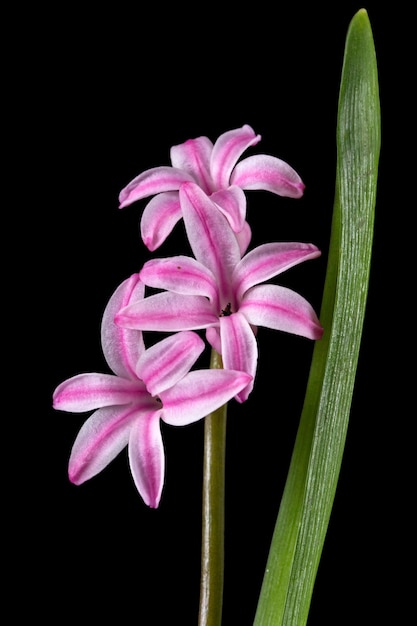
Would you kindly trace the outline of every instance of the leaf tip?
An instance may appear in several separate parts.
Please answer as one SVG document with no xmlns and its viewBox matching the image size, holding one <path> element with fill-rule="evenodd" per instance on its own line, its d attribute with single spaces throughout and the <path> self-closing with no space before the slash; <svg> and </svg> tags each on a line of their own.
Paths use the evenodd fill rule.
<svg viewBox="0 0 417 626">
<path fill-rule="evenodd" d="M 363 24 L 368 23 L 369 23 L 369 18 L 367 10 L 364 8 L 360 8 L 355 14 L 352 19 L 352 23 L 357 22 L 359 22 Z"/>
</svg>

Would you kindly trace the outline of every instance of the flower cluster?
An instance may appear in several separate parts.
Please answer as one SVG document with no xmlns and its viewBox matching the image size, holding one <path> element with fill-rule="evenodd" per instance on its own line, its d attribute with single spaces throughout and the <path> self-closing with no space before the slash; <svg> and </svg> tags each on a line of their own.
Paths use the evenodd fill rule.
<svg viewBox="0 0 417 626">
<path fill-rule="evenodd" d="M 281 196 L 300 198 L 305 187 L 299 176 L 287 163 L 268 155 L 252 156 L 239 161 L 243 152 L 261 139 L 246 125 L 221 135 L 213 145 L 207 137 L 196 138 L 171 148 L 171 166 L 156 167 L 141 173 L 120 192 L 120 208 L 152 195 L 142 214 L 141 233 L 144 244 L 152 251 L 161 245 L 178 221 L 182 218 L 193 255 L 152 259 L 116 289 L 104 312 L 101 328 L 103 354 L 113 374 L 90 373 L 78 375 L 61 383 L 54 392 L 53 405 L 56 409 L 73 412 L 94 411 L 81 429 L 73 446 L 69 463 L 69 478 L 78 485 L 101 472 L 127 445 L 130 467 L 134 482 L 145 503 L 152 508 L 158 507 L 164 483 L 165 454 L 160 422 L 180 426 L 197 421 L 233 399 L 243 404 L 253 389 L 258 362 L 257 329 L 261 326 L 303 336 L 315 340 L 321 338 L 323 330 L 313 308 L 303 297 L 292 290 L 267 281 L 302 261 L 318 257 L 321 253 L 312 243 L 268 243 L 249 250 L 251 230 L 246 218 L 246 190 L 266 190 Z M 224 369 L 191 369 L 207 345 L 197 331 L 203 331 L 207 344 L 221 356 Z M 145 331 L 161 331 L 169 335 L 149 347 L 145 347 Z M 146 287 L 157 292 L 147 296 Z"/>
</svg>

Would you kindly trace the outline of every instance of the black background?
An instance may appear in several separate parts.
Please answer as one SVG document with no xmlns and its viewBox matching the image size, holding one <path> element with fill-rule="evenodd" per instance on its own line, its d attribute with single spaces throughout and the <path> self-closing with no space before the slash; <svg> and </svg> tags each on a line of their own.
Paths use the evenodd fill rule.
<svg viewBox="0 0 417 626">
<path fill-rule="evenodd" d="M 67 464 L 71 446 L 86 416 L 55 412 L 51 407 L 52 390 L 63 380 L 82 371 L 108 371 L 101 352 L 99 334 L 102 311 L 115 288 L 152 256 L 140 240 L 138 226 L 145 200 L 119 211 L 117 194 L 137 173 L 154 166 L 169 164 L 169 147 L 203 134 L 214 141 L 221 133 L 247 123 L 262 136 L 262 141 L 244 154 L 267 153 L 284 159 L 298 171 L 307 187 L 301 200 L 284 199 L 265 192 L 248 192 L 248 218 L 253 230 L 252 246 L 275 240 L 311 241 L 322 249 L 322 257 L 286 272 L 278 281 L 301 292 L 319 312 L 326 265 L 334 191 L 336 149 L 335 136 L 338 93 L 346 33 L 354 13 L 364 5 L 371 21 L 378 60 L 382 114 L 382 140 L 372 268 L 364 331 L 342 471 L 310 611 L 309 625 L 376 624 L 398 603 L 391 585 L 402 578 L 400 566 L 388 565 L 399 549 L 392 530 L 394 506 L 403 515 L 395 468 L 403 475 L 397 451 L 407 410 L 401 410 L 401 357 L 392 334 L 406 303 L 394 306 L 396 270 L 401 268 L 400 254 L 392 249 L 402 236 L 403 211 L 412 212 L 400 198 L 411 177 L 401 158 L 407 125 L 407 76 L 402 19 L 380 2 L 361 4 L 342 2 L 327 10 L 314 3 L 281 7 L 259 1 L 255 6 L 231 5 L 136 10 L 110 5 L 94 13 L 71 5 L 25 14 L 25 35 L 21 37 L 20 112 L 18 147 L 20 177 L 18 199 L 25 206 L 18 232 L 25 233 L 25 267 L 18 279 L 18 307 L 23 319 L 17 334 L 27 354 L 23 374 L 31 380 L 28 426 L 19 437 L 27 446 L 14 497 L 18 531 L 11 584 L 29 596 L 32 615 L 54 623 L 73 618 L 94 622 L 196 625 L 199 597 L 203 423 L 176 429 L 163 425 L 167 462 L 166 482 L 159 510 L 148 510 L 134 489 L 124 453 L 94 479 L 77 488 L 67 480 Z M 301 410 L 312 350 L 310 341 L 260 328 L 258 381 L 245 405 L 229 404 L 226 485 L 225 626 L 251 626 Z M 186 241 L 179 225 L 157 254 L 187 253 Z"/>
</svg>

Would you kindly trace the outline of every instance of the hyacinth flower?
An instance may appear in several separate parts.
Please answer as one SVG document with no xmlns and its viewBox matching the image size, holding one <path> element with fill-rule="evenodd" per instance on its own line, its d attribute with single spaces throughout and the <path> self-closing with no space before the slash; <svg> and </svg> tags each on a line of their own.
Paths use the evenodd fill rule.
<svg viewBox="0 0 417 626">
<path fill-rule="evenodd" d="M 221 370 L 201 370 L 189 371 L 206 346 L 203 341 L 195 332 L 181 332 L 167 337 L 145 350 L 142 332 L 119 328 L 114 322 L 116 312 L 131 301 L 143 299 L 144 286 L 135 273 L 116 289 L 104 312 L 101 331 L 103 352 L 107 362 L 114 374 L 88 373 L 76 375 L 60 384 L 53 393 L 53 405 L 55 409 L 72 412 L 94 411 L 82 427 L 74 443 L 69 462 L 69 476 L 71 481 L 78 485 L 98 474 L 127 446 L 130 468 L 136 488 L 147 505 L 152 508 L 158 508 L 164 482 L 165 457 L 160 422 L 180 427 L 199 420 L 228 401 L 248 383 L 249 377 L 246 373 Z"/>
<path fill-rule="evenodd" d="M 305 186 L 297 172 L 285 162 L 273 156 L 262 154 L 250 156 L 238 162 L 243 152 L 250 147 L 256 145 L 261 139 L 248 124 L 239 128 L 228 131 L 219 136 L 214 145 L 207 136 L 202 136 L 172 147 L 170 151 L 171 166 L 153 167 L 136 176 L 119 194 L 120 208 L 126 207 L 136 201 L 150 196 L 154 196 L 145 206 L 141 220 L 141 235 L 144 243 L 151 252 L 157 249 L 165 240 L 182 216 L 180 188 L 185 182 L 194 182 L 210 197 L 213 203 L 227 218 L 233 230 L 237 234 L 242 252 L 246 251 L 251 238 L 251 231 L 246 219 L 246 199 L 244 190 L 265 190 L 284 197 L 299 198 L 303 195 Z"/>
<path fill-rule="evenodd" d="M 224 368 L 248 372 L 252 380 L 235 398 L 240 402 L 245 401 L 252 390 L 256 373 L 258 353 L 256 335 L 258 325 L 318 340 L 322 337 L 323 329 L 311 305 L 300 295 L 288 288 L 274 284 L 259 284 L 304 261 L 318 257 L 321 253 L 314 244 L 296 243 L 272 243 L 261 245 L 242 256 L 236 237 L 222 213 L 213 209 L 213 202 L 196 183 L 184 183 L 179 191 L 187 235 L 195 258 L 182 255 L 169 258 L 153 259 L 145 263 L 139 275 L 146 286 L 164 290 L 134 302 L 119 310 L 115 322 L 125 328 L 155 331 L 175 331 L 205 329 L 208 342 L 221 355 Z"/>
</svg>

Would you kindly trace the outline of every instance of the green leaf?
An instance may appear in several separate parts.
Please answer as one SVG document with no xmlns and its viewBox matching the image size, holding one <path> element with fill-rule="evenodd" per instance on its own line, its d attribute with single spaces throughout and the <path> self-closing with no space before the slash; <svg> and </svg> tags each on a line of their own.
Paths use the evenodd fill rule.
<svg viewBox="0 0 417 626">
<path fill-rule="evenodd" d="M 347 31 L 338 105 L 336 185 L 328 263 L 320 318 L 325 330 L 323 339 L 315 344 L 306 395 L 288 475 L 273 536 L 257 610 L 254 626 L 304 626 L 307 621 L 315 581 L 336 490 L 344 449 L 361 340 L 368 288 L 371 259 L 380 143 L 380 111 L 377 66 L 372 31 L 366 10 L 361 9 L 354 16 Z"/>
</svg>

